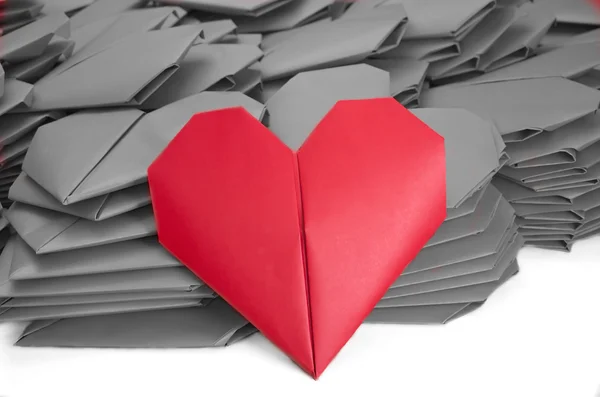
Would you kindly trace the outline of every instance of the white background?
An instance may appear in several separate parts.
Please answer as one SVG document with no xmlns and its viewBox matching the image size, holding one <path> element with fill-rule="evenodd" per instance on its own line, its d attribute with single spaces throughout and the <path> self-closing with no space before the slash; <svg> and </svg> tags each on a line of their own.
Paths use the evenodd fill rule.
<svg viewBox="0 0 600 397">
<path fill-rule="evenodd" d="M 443 326 L 363 325 L 318 381 L 312 380 L 259 334 L 236 345 L 222 349 L 128 351 L 120 350 L 16 348 L 12 346 L 24 325 L 0 324 L 0 397 L 177 396 L 321 396 L 374 395 L 418 397 L 423 396 L 496 397 L 594 397 L 600 385 L 600 237 L 577 243 L 570 254 L 526 248 L 519 255 L 521 272 L 493 295 L 483 307 L 467 316 Z"/>
</svg>

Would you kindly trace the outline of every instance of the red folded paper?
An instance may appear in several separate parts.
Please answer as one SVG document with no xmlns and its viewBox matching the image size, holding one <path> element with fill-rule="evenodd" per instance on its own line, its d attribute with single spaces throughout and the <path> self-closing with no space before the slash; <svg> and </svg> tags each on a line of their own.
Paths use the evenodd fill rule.
<svg viewBox="0 0 600 397">
<path fill-rule="evenodd" d="M 196 114 L 150 167 L 148 175 L 160 243 L 243 315 L 268 338 L 315 378 L 319 376 L 364 320 L 389 287 L 439 227 L 446 215 L 445 157 L 443 139 L 392 98 L 339 101 L 317 126 L 299 150 L 294 152 L 241 107 Z"/>
</svg>

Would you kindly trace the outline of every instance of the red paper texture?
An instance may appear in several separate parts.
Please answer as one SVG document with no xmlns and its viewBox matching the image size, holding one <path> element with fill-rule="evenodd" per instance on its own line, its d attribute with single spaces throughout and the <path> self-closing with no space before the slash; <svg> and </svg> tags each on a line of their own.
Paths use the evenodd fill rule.
<svg viewBox="0 0 600 397">
<path fill-rule="evenodd" d="M 346 343 L 390 286 L 435 232 L 446 216 L 444 139 L 391 98 L 339 101 L 318 125 L 298 151 L 294 152 L 241 107 L 196 114 L 150 167 L 148 174 L 159 238 L 164 247 L 211 287 L 308 373 L 317 378 Z"/>
</svg>

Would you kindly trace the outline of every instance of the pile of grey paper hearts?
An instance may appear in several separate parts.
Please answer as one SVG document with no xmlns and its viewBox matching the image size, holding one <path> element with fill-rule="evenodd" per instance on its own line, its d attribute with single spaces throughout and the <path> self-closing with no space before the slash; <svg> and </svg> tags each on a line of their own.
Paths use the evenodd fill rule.
<svg viewBox="0 0 600 397">
<path fill-rule="evenodd" d="M 518 272 L 517 253 L 524 244 L 567 251 L 575 241 L 600 231 L 600 90 L 600 14 L 585 0 L 358 0 L 1 0 L 0 64 L 0 200 L 2 204 L 0 272 L 0 321 L 32 321 L 17 343 L 23 346 L 174 347 L 224 346 L 240 340 L 257 330 L 158 244 L 146 174 L 148 166 L 195 113 L 240 105 L 265 124 L 287 145 L 296 149 L 338 100 L 393 97 L 446 139 L 448 218 L 371 313 L 368 322 L 410 324 L 444 323 L 480 307 L 496 288 Z"/>
</svg>

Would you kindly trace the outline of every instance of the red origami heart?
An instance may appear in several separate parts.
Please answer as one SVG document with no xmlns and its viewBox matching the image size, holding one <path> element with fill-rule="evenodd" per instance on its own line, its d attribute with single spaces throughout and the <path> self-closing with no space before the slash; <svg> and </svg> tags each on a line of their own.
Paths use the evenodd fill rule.
<svg viewBox="0 0 600 397">
<path fill-rule="evenodd" d="M 364 320 L 392 283 L 435 232 L 446 216 L 444 139 L 391 98 L 376 99 L 339 101 L 328 113 L 297 152 L 292 151 L 264 126 L 241 107 L 196 114 L 150 167 L 148 173 L 159 238 L 163 246 L 242 314 L 268 338 L 315 378 L 319 376 Z"/>
</svg>

